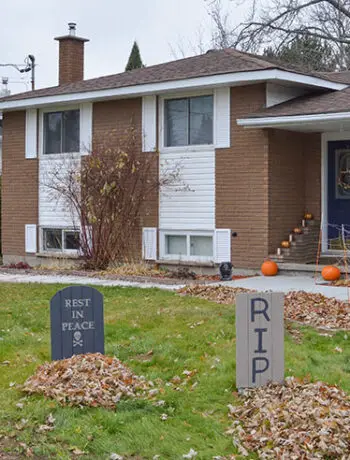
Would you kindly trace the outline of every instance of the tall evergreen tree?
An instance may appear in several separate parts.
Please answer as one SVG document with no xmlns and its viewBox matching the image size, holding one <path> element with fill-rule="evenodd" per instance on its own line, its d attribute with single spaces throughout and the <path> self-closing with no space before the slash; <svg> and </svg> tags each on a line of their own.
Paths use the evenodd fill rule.
<svg viewBox="0 0 350 460">
<path fill-rule="evenodd" d="M 136 41 L 135 41 L 132 48 L 125 70 L 128 71 L 139 68 L 141 68 L 145 67 L 142 61 L 141 55 L 140 52 L 139 47 Z"/>
</svg>

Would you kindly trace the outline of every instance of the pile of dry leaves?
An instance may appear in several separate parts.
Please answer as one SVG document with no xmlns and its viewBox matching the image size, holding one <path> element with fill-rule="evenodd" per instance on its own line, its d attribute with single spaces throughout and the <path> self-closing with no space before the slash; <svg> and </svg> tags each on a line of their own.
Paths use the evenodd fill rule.
<svg viewBox="0 0 350 460">
<path fill-rule="evenodd" d="M 300 459 L 337 458 L 348 459 L 350 450 L 350 399 L 343 391 L 336 387 L 327 385 L 321 382 L 314 383 L 304 382 L 291 377 L 286 380 L 285 385 L 272 384 L 245 392 L 245 400 L 242 406 L 229 406 L 229 417 L 234 420 L 228 433 L 233 436 L 235 444 L 242 455 L 247 456 L 247 450 L 256 452 L 261 459 L 273 459 L 277 458 Z"/>
<path fill-rule="evenodd" d="M 307 293 L 303 291 L 299 291 L 297 292 L 290 292 L 285 297 L 285 315 L 288 319 L 317 327 L 320 327 L 330 329 L 350 329 L 350 306 L 344 302 L 338 300 L 334 298 L 329 298 L 317 293 Z"/>
<path fill-rule="evenodd" d="M 63 405 L 114 408 L 121 398 L 127 397 L 134 398 L 151 396 L 155 390 L 153 382 L 148 382 L 145 378 L 134 375 L 131 370 L 121 363 L 118 359 L 109 357 L 98 353 L 94 354 L 78 355 L 68 359 L 46 363 L 38 368 L 35 374 L 25 382 L 23 390 L 30 394 L 37 393 L 56 400 Z"/>
<path fill-rule="evenodd" d="M 318 293 L 308 293 L 303 291 L 289 292 L 285 297 L 285 318 L 294 321 L 320 328 L 350 330 L 350 307 L 349 305 L 334 298 L 330 298 Z M 180 294 L 194 296 L 219 303 L 228 304 L 235 303 L 235 298 L 238 293 L 247 292 L 254 292 L 254 291 L 241 288 L 236 288 L 220 285 L 191 285 L 178 290 Z"/>
<path fill-rule="evenodd" d="M 203 285 L 192 285 L 186 286 L 176 291 L 180 294 L 193 296 L 208 300 L 213 301 L 218 303 L 229 304 L 235 303 L 235 299 L 236 295 L 240 293 L 246 293 L 254 291 L 243 288 L 233 288 L 228 286 L 220 285 Z"/>
</svg>

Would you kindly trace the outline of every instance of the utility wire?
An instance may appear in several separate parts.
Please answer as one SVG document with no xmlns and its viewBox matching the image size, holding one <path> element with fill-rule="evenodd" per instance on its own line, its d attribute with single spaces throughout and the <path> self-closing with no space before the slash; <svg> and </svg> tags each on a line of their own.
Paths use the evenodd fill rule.
<svg viewBox="0 0 350 460">
<path fill-rule="evenodd" d="M 25 67 L 28 65 L 26 64 L 10 64 L 12 63 L 6 64 L 1 64 L 0 62 L 0 67 L 12 67 L 19 71 L 20 71 L 20 67 Z"/>
</svg>

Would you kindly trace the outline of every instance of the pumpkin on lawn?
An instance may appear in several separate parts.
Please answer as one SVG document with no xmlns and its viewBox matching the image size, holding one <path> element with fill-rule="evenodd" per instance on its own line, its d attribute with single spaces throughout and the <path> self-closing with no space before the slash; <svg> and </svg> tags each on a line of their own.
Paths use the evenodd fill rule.
<svg viewBox="0 0 350 460">
<path fill-rule="evenodd" d="M 323 268 L 322 273 L 321 273 L 324 280 L 327 281 L 335 281 L 339 279 L 341 275 L 340 269 L 334 266 L 327 266 Z"/>
<path fill-rule="evenodd" d="M 261 267 L 261 271 L 264 276 L 273 276 L 277 275 L 278 271 L 278 266 L 274 261 L 268 260 L 264 262 Z"/>
</svg>

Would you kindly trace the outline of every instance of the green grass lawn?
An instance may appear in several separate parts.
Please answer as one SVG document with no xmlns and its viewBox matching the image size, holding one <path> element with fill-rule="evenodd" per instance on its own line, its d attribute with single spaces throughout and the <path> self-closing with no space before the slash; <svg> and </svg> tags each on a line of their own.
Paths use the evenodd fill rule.
<svg viewBox="0 0 350 460">
<path fill-rule="evenodd" d="M 50 359 L 49 300 L 63 286 L 53 285 L 0 284 L 0 453 L 7 450 L 18 454 L 31 447 L 35 458 L 71 458 L 75 448 L 87 453 L 81 458 L 108 459 L 111 453 L 115 452 L 127 459 L 150 459 L 159 454 L 161 459 L 180 459 L 192 448 L 198 452 L 197 459 L 211 459 L 215 456 L 225 456 L 236 453 L 231 439 L 224 434 L 230 423 L 227 417 L 227 404 L 235 404 L 235 334 L 234 307 L 178 295 L 154 289 L 146 290 L 131 288 L 99 288 L 105 298 L 105 334 L 106 354 L 116 356 L 131 367 L 136 374 L 146 376 L 149 380 L 163 379 L 165 393 L 159 397 L 167 403 L 162 407 L 155 407 L 151 401 L 126 400 L 118 404 L 116 411 L 86 408 L 62 408 L 55 402 L 36 396 L 26 397 L 13 383 L 22 384 L 35 370 L 38 365 Z M 302 344 L 296 344 L 291 336 L 286 335 L 286 375 L 308 376 L 338 385 L 350 392 L 350 352 L 345 333 L 339 333 L 331 338 L 322 336 L 310 328 L 302 328 Z M 183 370 L 198 370 L 181 392 L 172 389 L 164 384 L 177 375 L 183 377 Z M 37 430 L 51 413 L 56 420 L 54 431 L 41 433 Z M 152 349 L 153 353 L 150 361 L 145 361 L 142 356 Z M 159 418 L 164 412 L 169 416 L 165 422 Z M 335 352 L 335 347 L 343 348 L 343 353 Z M 16 407 L 18 403 L 23 403 L 23 408 Z M 190 325 L 204 321 L 195 327 Z"/>
</svg>

